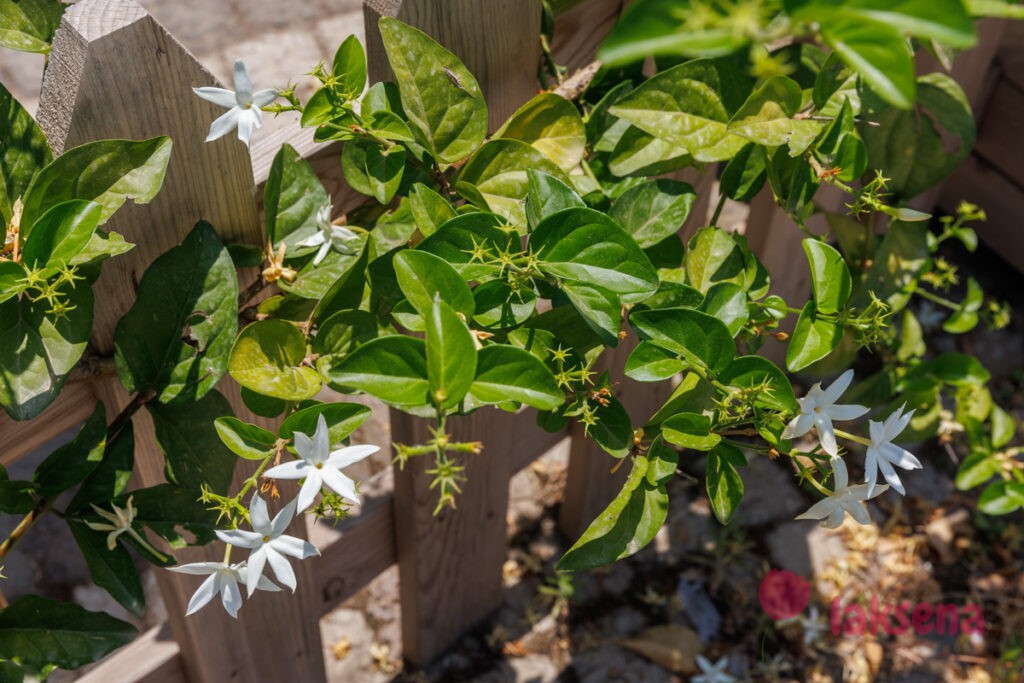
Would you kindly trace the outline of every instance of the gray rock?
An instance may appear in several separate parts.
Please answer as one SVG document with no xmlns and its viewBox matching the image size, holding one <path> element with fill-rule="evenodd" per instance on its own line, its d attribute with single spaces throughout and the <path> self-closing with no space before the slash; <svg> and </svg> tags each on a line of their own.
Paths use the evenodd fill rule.
<svg viewBox="0 0 1024 683">
<path fill-rule="evenodd" d="M 744 485 L 745 491 L 743 499 L 736 512 L 732 522 L 743 527 L 749 527 L 791 520 L 806 508 L 805 499 L 795 484 L 792 476 L 781 464 L 772 462 L 759 454 L 748 454 L 749 467 L 739 469 Z"/>
</svg>

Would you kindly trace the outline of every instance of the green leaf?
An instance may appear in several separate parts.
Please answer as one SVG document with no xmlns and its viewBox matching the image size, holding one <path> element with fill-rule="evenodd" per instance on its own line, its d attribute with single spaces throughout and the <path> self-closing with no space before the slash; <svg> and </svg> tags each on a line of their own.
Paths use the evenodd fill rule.
<svg viewBox="0 0 1024 683">
<path fill-rule="evenodd" d="M 284 291 L 307 299 L 328 299 L 332 294 L 332 289 L 344 278 L 354 278 L 347 284 L 357 289 L 365 267 L 363 252 L 368 249 L 366 237 L 360 234 L 357 239 L 347 241 L 345 254 L 333 248 L 318 265 L 314 265 L 311 260 L 300 270 L 296 279 L 290 283 L 284 280 L 278 280 L 276 284 Z"/>
<path fill-rule="evenodd" d="M 24 515 L 30 512 L 35 508 L 35 500 L 32 495 L 36 490 L 36 485 L 29 481 L 13 481 L 9 479 L 6 471 L 0 471 L 0 513 Z"/>
<path fill-rule="evenodd" d="M 312 397 L 321 389 L 321 381 L 317 372 L 303 363 L 307 355 L 306 338 L 295 325 L 282 320 L 263 320 L 249 325 L 240 332 L 231 352 L 227 368 L 232 377 L 244 387 L 264 395 L 288 401 L 301 401 Z"/>
<path fill-rule="evenodd" d="M 635 241 L 611 219 L 597 211 L 584 208 L 575 208 L 562 211 L 543 220 L 530 236 L 530 245 L 540 262 L 540 270 L 562 280 L 575 281 L 619 294 L 625 303 L 635 303 L 656 292 L 658 285 L 657 273 Z"/>
<path fill-rule="evenodd" d="M 652 442 L 647 454 L 649 465 L 646 477 L 649 483 L 656 486 L 664 486 L 675 476 L 679 458 L 679 452 L 665 443 L 664 439 L 659 437 Z"/>
<path fill-rule="evenodd" d="M 441 226 L 438 231 L 419 244 L 417 249 L 439 256 L 456 270 L 466 280 L 478 280 L 497 275 L 500 271 L 500 266 L 481 263 L 473 259 L 474 250 L 478 248 L 486 249 L 491 253 L 501 253 L 511 245 L 512 235 L 500 228 L 503 223 L 499 217 L 490 213 L 474 213 L 458 216 Z"/>
<path fill-rule="evenodd" d="M 125 241 L 122 235 L 115 232 L 106 232 L 102 230 L 96 230 L 83 250 L 71 260 L 70 265 L 74 266 L 89 265 L 97 266 L 108 258 L 123 254 L 133 249 L 135 245 Z M 263 253 L 257 249 L 261 261 Z M 258 261 L 255 265 L 259 265 Z"/>
<path fill-rule="evenodd" d="M 475 307 L 473 294 L 458 272 L 439 257 L 427 252 L 418 250 L 405 250 L 394 256 L 394 269 L 402 291 L 412 305 L 421 316 L 427 317 L 434 305 L 435 298 L 440 296 L 443 301 L 467 319 L 472 317 Z"/>
<path fill-rule="evenodd" d="M 320 368 L 333 387 L 339 390 L 352 389 L 371 394 L 392 405 L 415 407 L 430 405 L 426 352 L 423 340 L 397 335 L 374 339 L 358 347 L 338 361 L 332 360 L 326 368 Z"/>
<path fill-rule="evenodd" d="M 61 318 L 49 314 L 50 306 L 45 300 L 31 301 L 26 297 L 11 298 L 0 304 L 0 402 L 9 416 L 16 420 L 31 419 L 43 411 L 59 394 L 67 376 L 77 364 L 87 345 L 92 323 L 93 301 L 91 287 L 84 280 L 62 288 L 70 308 Z"/>
<path fill-rule="evenodd" d="M 21 664 L 41 669 L 51 665 L 70 670 L 95 662 L 107 654 L 131 642 L 138 633 L 134 626 L 101 612 L 90 612 L 75 604 L 59 602 L 34 595 L 26 595 L 14 601 L 6 608 L 0 611 L 0 652 L 17 659 Z"/>
<path fill-rule="evenodd" d="M 515 327 L 527 321 L 536 309 L 536 295 L 526 287 L 515 290 L 505 281 L 495 280 L 477 286 L 473 291 L 475 306 L 474 321 L 483 327 L 501 329 Z"/>
<path fill-rule="evenodd" d="M 838 13 L 829 15 L 826 23 L 821 24 L 821 37 L 880 97 L 893 106 L 902 109 L 909 109 L 914 101 L 915 93 L 914 70 L 911 53 L 898 29 L 886 23 L 865 17 L 854 17 Z"/>
<path fill-rule="evenodd" d="M 665 420 L 661 426 L 662 437 L 668 442 L 681 447 L 702 451 L 708 451 L 720 443 L 721 437 L 717 434 L 711 432 L 711 421 L 706 415 L 693 413 L 680 413 Z"/>
<path fill-rule="evenodd" d="M 689 0 L 666 2 L 662 0 L 637 0 L 628 7 L 601 46 L 598 57 L 606 66 L 615 67 L 642 60 L 649 56 L 713 57 L 726 55 L 743 46 L 748 40 L 743 33 L 733 30 L 723 21 L 710 21 L 707 25 L 698 27 L 690 25 L 685 18 L 697 10 Z M 709 12 L 713 6 L 700 5 L 701 12 Z"/>
<path fill-rule="evenodd" d="M 426 324 L 426 349 L 427 371 L 432 401 L 442 410 L 458 405 L 465 396 L 474 380 L 477 361 L 473 337 L 464 320 L 459 317 L 454 309 L 438 297 L 433 302 L 432 309 L 424 316 Z"/>
<path fill-rule="evenodd" d="M 395 19 L 384 17 L 378 22 L 385 49 L 401 93 L 403 107 L 408 118 L 423 136 L 422 142 L 434 158 L 445 163 L 454 163 L 471 154 L 483 141 L 487 132 L 487 107 L 476 80 L 455 55 L 445 49 L 424 33 Z"/>
<path fill-rule="evenodd" d="M 757 145 L 750 143 L 740 150 L 726 165 L 722 172 L 720 179 L 720 188 L 725 195 L 737 201 L 750 201 L 762 188 L 767 177 L 766 169 L 767 159 L 764 149 Z"/>
<path fill-rule="evenodd" d="M 585 427 L 585 434 L 592 439 L 606 452 L 613 457 L 621 459 L 629 455 L 633 448 L 634 442 L 634 433 L 632 423 L 626 409 L 618 399 L 609 396 L 606 404 L 596 404 L 594 412 L 596 423 Z"/>
<path fill-rule="evenodd" d="M 694 60 L 657 74 L 610 108 L 610 112 L 652 135 L 678 145 L 700 162 L 712 162 L 731 158 L 747 143 L 743 138 L 728 132 L 728 122 L 747 95 L 747 78 L 726 63 L 707 60 Z"/>
<path fill-rule="evenodd" d="M 439 227 L 456 216 L 455 211 L 445 199 L 432 189 L 421 183 L 416 183 L 409 195 L 410 207 L 421 235 L 428 237 L 436 232 Z"/>
<path fill-rule="evenodd" d="M 231 416 L 225 416 L 216 418 L 214 425 L 221 442 L 234 453 L 240 457 L 250 460 L 261 460 L 274 454 L 276 445 L 276 437 L 272 432 L 256 425 L 250 424 Z"/>
<path fill-rule="evenodd" d="M 81 253 L 89 242 L 99 223 L 101 208 L 99 204 L 85 200 L 71 200 L 53 206 L 35 223 L 29 237 L 23 242 L 22 262 L 30 268 L 38 269 L 47 266 L 57 268 L 65 266 Z"/>
<path fill-rule="evenodd" d="M 357 346 L 379 336 L 376 316 L 365 311 L 351 310 L 337 313 L 321 323 L 312 344 L 313 353 L 321 356 L 343 354 L 347 353 Z"/>
<path fill-rule="evenodd" d="M 686 151 L 673 142 L 652 135 L 620 119 L 621 123 L 627 126 L 625 130 L 611 151 L 608 161 L 608 168 L 615 176 L 647 177 L 671 172 L 694 165 L 694 160 Z"/>
<path fill-rule="evenodd" d="M 371 417 L 371 409 L 358 403 L 335 402 L 318 404 L 299 410 L 285 419 L 278 431 L 278 435 L 284 439 L 293 439 L 294 433 L 299 432 L 310 436 L 316 431 L 319 417 L 323 416 L 328 428 L 330 445 L 339 444 Z"/>
<path fill-rule="evenodd" d="M 913 110 L 901 111 L 876 105 L 864 115 L 879 125 L 861 125 L 859 132 L 866 145 L 871 165 L 882 170 L 889 180 L 888 188 L 896 201 L 915 197 L 946 178 L 969 154 L 976 140 L 975 121 L 968 101 L 960 85 L 946 74 L 932 73 L 917 80 L 917 103 Z"/>
<path fill-rule="evenodd" d="M 521 232 L 525 232 L 526 224 L 525 203 L 529 188 L 528 170 L 541 171 L 565 182 L 569 180 L 558 167 L 538 150 L 519 140 L 497 139 L 488 142 L 476 151 L 463 168 L 458 178 L 460 184 L 467 183 L 473 186 L 486 203 L 487 208 L 510 221 Z"/>
<path fill-rule="evenodd" d="M 365 241 L 360 246 L 358 257 L 353 263 L 347 257 L 338 262 L 338 269 L 343 268 L 342 263 L 348 264 L 347 268 L 321 296 L 319 301 L 312 299 L 305 299 L 309 304 L 314 305 L 313 322 L 322 327 L 323 322 L 338 312 L 358 309 L 364 298 L 369 251 Z M 312 278 L 306 278 L 306 286 L 301 293 L 312 293 Z M 296 321 L 304 321 L 309 317 L 303 308 L 304 315 Z"/>
<path fill-rule="evenodd" d="M 32 117 L 4 86 L 0 83 L 0 220 L 5 226 L 11 222 L 14 202 L 24 194 L 33 176 L 53 159 L 45 136 Z M 9 4 L 12 0 L 0 0 L 0 5 Z"/>
<path fill-rule="evenodd" d="M 135 490 L 122 495 L 111 503 L 124 507 L 129 496 L 133 498 L 133 504 L 137 512 L 135 520 L 137 525 L 144 525 L 164 539 L 174 548 L 181 548 L 190 545 L 205 545 L 216 539 L 214 531 L 219 524 L 218 511 L 207 509 L 207 505 L 199 501 L 199 490 L 187 489 L 171 484 L 161 484 L 154 486 Z M 215 436 L 211 417 L 207 421 L 210 441 L 205 442 L 215 446 L 217 455 L 233 465 L 236 457 L 221 447 Z M 132 543 L 133 547 L 158 567 L 173 564 L 173 558 L 145 552 L 139 544 Z M 170 406 L 159 406 L 164 410 Z M 185 532 L 192 536 L 186 537 Z"/>
<path fill-rule="evenodd" d="M 928 246 L 928 226 L 922 223 L 906 223 L 894 221 L 890 225 L 873 257 L 871 266 L 851 298 L 850 305 L 863 310 L 870 302 L 869 291 L 886 303 L 895 311 L 904 309 L 916 286 L 918 278 L 930 265 L 930 252 Z"/>
<path fill-rule="evenodd" d="M 333 91 L 342 98 L 353 99 L 362 94 L 367 82 L 367 65 L 365 51 L 358 37 L 350 34 L 340 45 L 334 56 L 332 64 L 332 74 L 334 78 Z"/>
<path fill-rule="evenodd" d="M 819 317 L 813 301 L 809 301 L 802 310 L 787 348 L 786 359 L 787 368 L 792 372 L 796 372 L 825 357 L 838 346 L 843 337 L 844 329 L 832 319 Z"/>
<path fill-rule="evenodd" d="M 621 328 L 621 302 L 615 294 L 600 286 L 579 282 L 566 281 L 562 283 L 562 293 L 564 293 L 587 326 L 594 332 L 604 345 L 613 347 L 617 345 L 619 332 Z"/>
<path fill-rule="evenodd" d="M 988 482 L 1001 471 L 1001 465 L 997 458 L 988 453 L 974 453 L 966 458 L 959 466 L 955 480 L 956 489 L 967 490 Z"/>
<path fill-rule="evenodd" d="M 997 405 L 993 405 L 990 417 L 991 423 L 991 440 L 993 448 L 1001 448 L 1010 442 L 1016 434 L 1017 426 L 1013 417 L 1003 409 Z"/>
<path fill-rule="evenodd" d="M 675 354 L 647 341 L 642 341 L 631 353 L 624 367 L 624 373 L 633 380 L 644 382 L 654 382 L 667 380 L 686 369 L 688 365 Z"/>
<path fill-rule="evenodd" d="M 20 51 L 49 54 L 52 40 L 66 5 L 58 0 L 0 0 L 0 46 Z"/>
<path fill-rule="evenodd" d="M 816 310 L 822 313 L 831 314 L 840 312 L 844 307 L 851 293 L 852 283 L 849 269 L 841 254 L 835 249 L 822 241 L 808 238 L 803 240 L 802 244 L 810 265 L 811 279 Z"/>
<path fill-rule="evenodd" d="M 773 76 L 756 89 L 730 120 L 728 127 L 729 132 L 743 137 L 752 142 L 768 147 L 788 145 L 792 155 L 803 153 L 823 127 L 821 123 L 805 119 L 793 119 L 801 108 L 802 98 L 800 85 L 786 76 Z"/>
<path fill-rule="evenodd" d="M 707 454 L 706 488 L 713 512 L 721 524 L 728 524 L 743 497 L 744 484 L 735 467 L 746 464 L 745 459 L 740 450 L 730 444 L 723 443 Z"/>
<path fill-rule="evenodd" d="M 52 498 L 80 483 L 98 467 L 103 458 L 106 444 L 107 428 L 106 416 L 103 403 L 98 401 L 93 412 L 72 441 L 60 447 L 48 456 L 38 467 L 33 477 L 41 495 L 46 498 Z"/>
<path fill-rule="evenodd" d="M 356 191 L 373 197 L 382 204 L 389 203 L 397 191 L 401 182 L 405 166 L 405 148 L 399 145 L 387 149 L 375 141 L 362 138 L 356 138 L 345 143 L 342 155 L 342 167 L 346 182 Z"/>
<path fill-rule="evenodd" d="M 552 410 L 563 404 L 565 397 L 551 372 L 539 359 L 529 352 L 512 346 L 495 344 L 484 347 L 477 352 L 476 374 L 469 391 L 474 402 L 485 404 L 498 404 L 512 400 L 542 410 Z"/>
<path fill-rule="evenodd" d="M 240 387 L 240 394 L 244 404 L 248 410 L 261 417 L 276 418 L 283 414 L 288 406 L 288 402 L 283 400 L 262 395 L 245 387 Z"/>
<path fill-rule="evenodd" d="M 264 190 L 264 210 L 266 238 L 276 247 L 283 242 L 287 245 L 288 257 L 297 256 L 314 251 L 316 247 L 297 247 L 297 243 L 314 235 L 318 230 L 317 214 L 319 210 L 330 202 L 330 198 L 311 166 L 291 145 L 284 144 L 275 156 L 270 168 Z"/>
<path fill-rule="evenodd" d="M 72 199 L 93 200 L 102 206 L 101 223 L 106 221 L 129 197 L 137 204 L 145 204 L 153 199 L 162 185 L 172 147 L 171 138 L 157 137 L 145 141 L 105 140 L 87 143 L 67 151 L 49 164 L 34 177 L 26 192 L 22 220 L 23 232 L 30 232 L 35 221 L 54 205 Z"/>
<path fill-rule="evenodd" d="M 773 410 L 788 412 L 797 412 L 799 407 L 791 385 L 785 374 L 768 359 L 758 356 L 742 356 L 735 359 L 717 378 L 722 384 L 743 389 L 759 388 L 754 401 L 755 405 Z"/>
<path fill-rule="evenodd" d="M 637 243 L 643 248 L 651 247 L 679 231 L 688 217 L 696 195 L 692 185 L 669 179 L 656 179 L 656 180 L 638 185 L 628 190 L 617 199 L 609 212 L 609 216 L 634 238 Z"/>
<path fill-rule="evenodd" d="M 695 372 L 686 372 L 670 397 L 648 422 L 644 427 L 658 427 L 664 420 L 681 412 L 697 413 L 704 410 L 718 394 L 713 385 L 701 378 Z"/>
<path fill-rule="evenodd" d="M 145 599 L 139 573 L 128 551 L 120 543 L 110 550 L 107 545 L 107 533 L 93 530 L 80 521 L 68 519 L 68 526 L 87 564 L 90 576 L 94 583 L 104 589 L 120 604 L 131 613 L 141 617 L 145 612 Z"/>
<path fill-rule="evenodd" d="M 712 285 L 721 282 L 731 282 L 743 285 L 746 279 L 746 264 L 743 252 L 732 235 L 719 228 L 707 227 L 699 230 L 691 239 L 687 248 L 686 265 L 687 280 L 691 286 L 706 294 Z"/>
<path fill-rule="evenodd" d="M 950 353 L 942 353 L 924 366 L 929 372 L 942 381 L 955 386 L 974 385 L 983 385 L 991 379 L 991 374 L 976 357 L 961 353 Z"/>
<path fill-rule="evenodd" d="M 961 0 L 826 0 L 807 4 L 804 10 L 795 12 L 793 16 L 796 20 L 811 19 L 819 21 L 824 25 L 830 24 L 840 17 L 847 18 L 852 21 L 869 20 L 884 24 L 900 32 L 919 38 L 932 39 L 954 48 L 970 48 L 977 42 L 973 23 Z"/>
<path fill-rule="evenodd" d="M 968 277 L 967 292 L 956 311 L 944 322 L 943 327 L 944 331 L 956 334 L 964 333 L 976 327 L 979 320 L 979 313 L 984 302 L 984 293 L 980 286 L 973 277 Z"/>
<path fill-rule="evenodd" d="M 583 121 L 577 109 L 570 101 L 554 93 L 541 93 L 520 107 L 496 133 L 493 137 L 520 140 L 535 148 L 565 172 L 574 168 L 583 160 L 586 144 L 586 135 Z"/>
<path fill-rule="evenodd" d="M 978 507 L 983 513 L 994 515 L 1001 515 L 1008 514 L 1017 510 L 1024 506 L 1024 486 L 1018 482 L 999 481 L 989 485 L 983 490 L 978 502 Z"/>
<path fill-rule="evenodd" d="M 128 484 L 134 468 L 134 451 L 135 445 L 133 424 L 129 421 L 106 444 L 101 462 L 84 480 L 67 508 L 67 513 L 72 514 L 89 509 L 89 504 L 94 503 L 101 506 L 122 493 Z"/>
<path fill-rule="evenodd" d="M 528 189 L 525 208 L 528 226 L 532 230 L 536 228 L 543 219 L 565 209 L 586 206 L 576 191 L 560 179 L 546 173 L 531 169 L 527 171 L 528 177 Z"/>
<path fill-rule="evenodd" d="M 733 337 L 724 323 L 714 317 L 691 309 L 678 308 L 631 312 L 630 321 L 640 336 L 658 346 L 682 356 L 689 364 L 709 370 L 713 373 L 722 372 L 729 364 L 735 355 L 736 349 Z"/>
<path fill-rule="evenodd" d="M 632 469 L 626 482 L 617 496 L 591 524 L 580 538 L 557 563 L 556 568 L 560 571 L 576 571 L 598 567 L 635 554 L 653 540 L 667 517 L 668 505 L 668 495 L 665 487 L 651 484 L 647 477 L 649 462 L 645 456 L 635 456 L 632 461 Z"/>
<path fill-rule="evenodd" d="M 203 397 L 216 384 L 227 369 L 229 352 L 237 330 L 237 275 L 229 254 L 209 223 L 199 222 L 181 245 L 164 253 L 148 267 L 139 283 L 135 303 L 119 322 L 115 332 L 115 356 L 119 378 L 129 391 L 157 390 L 161 402 L 192 401 Z"/>
<path fill-rule="evenodd" d="M 736 335 L 746 324 L 749 318 L 748 299 L 747 293 L 739 285 L 732 283 L 718 283 L 709 288 L 699 310 L 718 319 L 725 324 L 732 335 Z"/>
<path fill-rule="evenodd" d="M 166 459 L 168 480 L 196 494 L 204 484 L 213 492 L 222 495 L 226 493 L 231 482 L 236 462 L 235 455 L 222 444 L 215 424 L 216 418 L 233 415 L 230 403 L 215 389 L 196 402 L 181 404 L 164 404 L 151 401 L 145 405 L 153 420 L 157 442 Z M 137 502 L 136 507 L 142 510 L 142 504 Z"/>
</svg>

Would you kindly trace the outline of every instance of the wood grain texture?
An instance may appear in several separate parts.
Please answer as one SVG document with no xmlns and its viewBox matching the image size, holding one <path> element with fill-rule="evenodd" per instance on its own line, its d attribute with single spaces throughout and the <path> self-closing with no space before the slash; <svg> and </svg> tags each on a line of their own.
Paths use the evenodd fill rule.
<svg viewBox="0 0 1024 683">
<path fill-rule="evenodd" d="M 584 66 L 593 60 L 599 46 L 616 22 L 622 10 L 627 3 L 622 0 L 589 0 L 582 2 L 578 2 L 556 15 L 555 30 L 551 43 L 552 52 L 559 63 L 568 67 L 570 73 Z"/>
<path fill-rule="evenodd" d="M 40 415 L 33 420 L 25 422 L 14 420 L 0 412 L 0 465 L 7 467 L 34 450 L 42 446 L 63 432 L 81 424 L 92 414 L 96 403 L 96 395 L 90 383 L 80 382 L 66 385 L 59 397 Z"/>
<path fill-rule="evenodd" d="M 978 138 L 975 153 L 990 165 L 998 169 L 1011 181 L 1024 188 L 1024 158 L 1018 145 L 1011 142 L 1024 140 L 1024 91 L 1007 79 L 1000 79 L 993 91 L 984 115 L 980 122 Z"/>
<path fill-rule="evenodd" d="M 190 88 L 217 84 L 213 76 L 133 0 L 84 0 L 69 8 L 57 33 L 44 81 L 38 117 L 55 153 L 97 139 L 116 138 L 142 139 L 169 134 L 174 145 L 164 187 L 152 203 L 144 206 L 128 201 L 106 225 L 137 245 L 132 251 L 107 263 L 95 287 L 96 304 L 92 344 L 100 354 L 112 351 L 114 325 L 131 305 L 138 280 L 155 257 L 181 242 L 199 219 L 209 220 L 223 240 L 261 243 L 250 160 L 245 146 L 232 135 L 210 143 L 203 143 L 211 122 L 225 111 L 195 96 Z"/>
<path fill-rule="evenodd" d="M 77 683 L 188 683 L 178 645 L 173 638 L 168 624 L 163 624 L 149 629 L 133 642 L 105 659 L 97 666 L 84 675 L 77 679 Z"/>
<path fill-rule="evenodd" d="M 377 25 L 378 20 L 385 16 L 395 17 L 425 32 L 457 56 L 477 79 L 488 105 L 490 130 L 495 130 L 538 90 L 537 75 L 541 55 L 540 42 L 541 0 L 387 0 L 365 0 L 366 43 L 370 82 L 393 79 Z"/>
<path fill-rule="evenodd" d="M 179 646 L 188 678 L 193 683 L 210 683 L 284 680 L 321 681 L 325 677 L 318 617 L 320 613 L 314 578 L 315 558 L 293 563 L 299 589 L 293 596 L 287 589 L 278 593 L 260 592 L 244 604 L 236 621 L 221 608 L 217 598 L 201 611 L 189 617 L 184 616 L 187 604 L 203 578 L 156 569 L 156 577 L 169 617 L 172 633 Z M 156 443 L 152 420 L 146 410 L 135 413 L 136 470 L 131 486 L 150 486 L 165 482 L 164 459 Z M 108 416 L 113 417 L 128 403 L 130 397 L 114 379 L 96 384 L 97 393 L 107 406 Z M 236 383 L 226 378 L 218 386 L 240 418 L 276 430 L 276 422 L 255 416 L 244 409 Z M 224 547 L 219 542 L 207 546 L 173 551 L 179 564 L 223 560 Z M 239 460 L 231 490 L 236 492 L 255 468 L 255 462 Z M 279 482 L 282 500 L 269 501 L 272 515 L 298 492 L 290 482 Z M 287 534 L 305 538 L 308 530 L 305 519 L 299 517 L 289 526 Z M 244 560 L 244 550 L 236 549 L 232 560 Z"/>
</svg>

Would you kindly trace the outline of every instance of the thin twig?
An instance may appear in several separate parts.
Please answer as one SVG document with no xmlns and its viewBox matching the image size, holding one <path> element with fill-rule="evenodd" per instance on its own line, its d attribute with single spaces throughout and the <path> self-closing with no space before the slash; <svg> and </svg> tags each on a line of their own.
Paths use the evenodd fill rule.
<svg viewBox="0 0 1024 683">
<path fill-rule="evenodd" d="M 601 66 L 601 61 L 594 61 L 589 64 L 579 69 L 571 76 L 555 88 L 552 92 L 569 100 L 574 100 L 580 97 L 586 90 L 598 72 Z"/>
</svg>

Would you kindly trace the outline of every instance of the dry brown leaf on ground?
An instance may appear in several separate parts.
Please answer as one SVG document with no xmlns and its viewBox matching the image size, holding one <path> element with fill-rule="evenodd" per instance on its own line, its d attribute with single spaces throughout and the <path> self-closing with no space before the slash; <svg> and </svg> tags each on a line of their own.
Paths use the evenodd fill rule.
<svg viewBox="0 0 1024 683">
<path fill-rule="evenodd" d="M 620 645 L 643 656 L 666 669 L 679 673 L 692 673 L 696 671 L 696 656 L 702 652 L 702 644 L 697 634 L 692 629 L 679 625 L 672 624 L 650 628 L 640 633 L 636 638 L 620 641 Z"/>
</svg>

